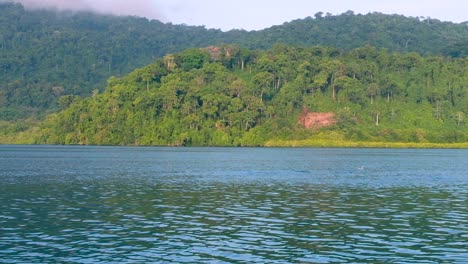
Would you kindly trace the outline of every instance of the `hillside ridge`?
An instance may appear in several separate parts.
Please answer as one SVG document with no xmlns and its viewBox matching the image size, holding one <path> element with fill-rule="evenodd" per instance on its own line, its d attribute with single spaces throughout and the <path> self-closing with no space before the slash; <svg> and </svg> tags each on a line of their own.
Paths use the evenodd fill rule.
<svg viewBox="0 0 468 264">
<path fill-rule="evenodd" d="M 187 48 L 206 47 L 211 45 L 232 44 L 251 49 L 269 49 L 279 42 L 296 46 L 328 46 L 347 50 L 368 45 L 387 49 L 392 52 L 417 52 L 423 55 L 445 55 L 453 57 L 465 57 L 468 53 L 468 29 L 466 25 L 439 21 L 435 19 L 424 19 L 374 13 L 365 15 L 355 14 L 351 11 L 335 16 L 325 16 L 318 13 L 313 17 L 291 21 L 281 25 L 258 31 L 231 30 L 227 32 L 201 27 L 178 25 L 135 17 L 118 17 L 99 15 L 84 12 L 73 14 L 62 15 L 52 11 L 42 10 L 29 11 L 24 9 L 21 5 L 0 3 L 0 71 L 2 75 L 0 82 L 0 120 L 16 120 L 33 116 L 40 116 L 60 109 L 60 97 L 74 95 L 86 97 L 103 90 L 106 79 L 112 76 L 122 76 L 137 68 L 151 63 L 167 54 L 179 52 Z"/>
<path fill-rule="evenodd" d="M 10 143 L 111 145 L 216 146 L 261 146 L 275 142 L 314 140 L 320 139 L 329 142 L 353 141 L 376 142 L 462 143 L 468 141 L 466 117 L 468 110 L 468 58 L 453 59 L 438 56 L 424 57 L 416 53 L 390 53 L 384 49 L 378 49 L 368 46 L 348 51 L 324 47 L 297 47 L 279 44 L 268 50 L 249 50 L 230 45 L 225 45 L 217 48 L 203 49 L 194 48 L 166 56 L 147 66 L 140 68 L 121 78 L 110 77 L 104 92 L 95 94 L 89 98 L 70 96 L 63 103 L 63 111 L 48 116 L 45 121 L 18 135 Z M 311 130 L 299 122 L 301 115 L 315 120 L 318 116 L 308 116 L 309 113 L 326 113 L 327 126 L 316 126 Z"/>
</svg>

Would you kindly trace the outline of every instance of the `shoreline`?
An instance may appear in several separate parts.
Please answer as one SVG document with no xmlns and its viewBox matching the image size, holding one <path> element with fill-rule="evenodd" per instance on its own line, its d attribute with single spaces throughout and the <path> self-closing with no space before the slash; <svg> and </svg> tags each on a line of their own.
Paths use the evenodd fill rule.
<svg viewBox="0 0 468 264">
<path fill-rule="evenodd" d="M 360 141 L 345 141 L 337 140 L 339 141 L 327 140 L 269 140 L 265 144 L 257 146 L 252 145 L 234 146 L 218 145 L 220 146 L 212 145 L 170 146 L 168 145 L 98 145 L 74 144 L 39 144 L 17 143 L 10 143 L 0 142 L 0 146 L 78 146 L 87 147 L 85 146 L 100 147 L 167 147 L 187 148 L 196 147 L 205 147 L 210 148 L 214 147 L 243 148 L 375 148 L 398 149 L 468 149 L 468 142 L 458 143 L 441 143 L 419 142 L 378 142 L 372 141 L 368 142 Z"/>
<path fill-rule="evenodd" d="M 304 147 L 327 148 L 377 148 L 400 149 L 468 149 L 468 142 L 458 143 L 442 143 L 420 142 L 388 142 L 362 141 L 322 140 L 271 140 L 266 142 L 264 146 L 267 147 L 288 147 L 295 148 Z"/>
</svg>

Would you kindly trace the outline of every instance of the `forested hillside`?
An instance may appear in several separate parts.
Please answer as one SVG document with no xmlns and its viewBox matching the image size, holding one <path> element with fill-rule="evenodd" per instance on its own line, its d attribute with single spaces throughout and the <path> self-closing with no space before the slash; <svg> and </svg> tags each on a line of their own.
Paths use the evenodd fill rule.
<svg viewBox="0 0 468 264">
<path fill-rule="evenodd" d="M 26 11 L 20 5 L 8 4 L 0 4 L 0 70 L 2 78 L 0 80 L 0 119 L 13 119 L 26 116 L 35 110 L 56 109 L 58 100 L 61 96 L 70 94 L 85 96 L 91 95 L 92 91 L 101 87 L 109 76 L 125 74 L 138 67 L 143 66 L 166 54 L 190 47 L 206 46 L 214 41 L 221 32 L 198 27 L 193 27 L 165 24 L 155 20 L 149 21 L 145 18 L 104 16 L 87 13 L 69 14 L 43 10 Z"/>
<path fill-rule="evenodd" d="M 122 78 L 110 78 L 105 92 L 86 99 L 70 96 L 63 105 L 64 111 L 49 116 L 45 122 L 22 135 L 31 143 L 138 145 L 224 145 L 229 146 L 250 145 L 265 145 L 268 141 L 305 139 L 330 135 L 336 140 L 403 142 L 463 142 L 468 140 L 467 126 L 465 117 L 468 112 L 468 58 L 454 59 L 437 56 L 423 57 L 416 53 L 393 53 L 368 46 L 348 51 L 333 48 L 317 47 L 300 48 L 277 44 L 273 49 L 266 51 L 256 51 L 241 49 L 235 46 L 212 47 L 205 49 L 190 49 L 178 54 L 166 56 L 152 64 L 136 70 Z M 331 126 L 305 128 L 299 120 L 306 113 L 326 113 L 335 120 Z"/>
<path fill-rule="evenodd" d="M 366 15 L 356 14 L 349 11 L 338 16 L 326 15 L 322 13 L 316 13 L 314 18 L 299 19 L 279 26 L 275 26 L 256 33 L 255 37 L 250 39 L 245 44 L 256 48 L 261 47 L 268 48 L 279 40 L 283 43 L 295 45 L 319 45 L 350 49 L 368 45 L 400 52 L 416 52 L 422 55 L 439 55 L 466 56 L 467 47 L 463 45 L 468 42 L 468 24 L 455 24 L 448 22 L 442 22 L 436 19 L 426 18 L 407 17 L 400 15 L 386 15 L 379 13 L 371 13 Z"/>
<path fill-rule="evenodd" d="M 346 49 L 356 48 L 367 44 L 392 51 L 409 52 L 417 52 L 424 55 L 439 55 L 443 54 L 455 57 L 467 56 L 468 27 L 464 24 L 447 23 L 432 19 L 423 19 L 375 13 L 364 15 L 355 15 L 351 11 L 337 16 L 326 15 L 319 13 L 314 17 L 294 21 L 260 31 L 249 32 L 240 30 L 226 32 L 200 27 L 166 24 L 154 20 L 150 21 L 144 18 L 103 16 L 89 13 L 58 13 L 44 10 L 26 11 L 21 5 L 0 3 L 0 120 L 13 120 L 58 109 L 60 97 L 71 95 L 89 96 L 103 87 L 106 79 L 111 76 L 121 76 L 136 68 L 153 62 L 166 54 L 178 52 L 191 47 L 203 47 L 225 43 L 236 44 L 253 49 L 269 49 L 276 43 L 286 43 L 299 46 L 322 45 Z"/>
</svg>

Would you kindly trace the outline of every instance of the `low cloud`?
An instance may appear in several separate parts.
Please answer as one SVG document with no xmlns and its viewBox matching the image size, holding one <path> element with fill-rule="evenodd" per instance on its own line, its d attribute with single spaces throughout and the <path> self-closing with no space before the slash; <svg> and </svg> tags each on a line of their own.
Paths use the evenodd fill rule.
<svg viewBox="0 0 468 264">
<path fill-rule="evenodd" d="M 102 14 L 125 15 L 132 15 L 145 17 L 153 19 L 161 19 L 161 15 L 158 11 L 154 1 L 148 0 L 70 0 L 0 0 L 0 2 L 10 2 L 21 3 L 25 8 L 32 9 L 51 9 L 61 11 L 91 11 Z"/>
</svg>

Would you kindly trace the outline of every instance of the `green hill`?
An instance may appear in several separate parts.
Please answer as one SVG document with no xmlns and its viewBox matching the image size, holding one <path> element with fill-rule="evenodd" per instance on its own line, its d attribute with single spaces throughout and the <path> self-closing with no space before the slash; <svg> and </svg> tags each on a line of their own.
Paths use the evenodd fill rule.
<svg viewBox="0 0 468 264">
<path fill-rule="evenodd" d="M 277 45 L 269 51 L 256 51 L 241 49 L 235 46 L 212 47 L 208 49 L 190 49 L 178 54 L 166 56 L 152 64 L 136 70 L 121 78 L 111 77 L 104 92 L 85 99 L 71 96 L 61 100 L 64 110 L 57 114 L 50 115 L 44 123 L 16 137 L 17 142 L 60 144 L 149 145 L 192 145 L 255 146 L 290 140 L 323 140 L 365 142 L 434 142 L 443 143 L 464 142 L 468 141 L 468 131 L 465 117 L 468 112 L 468 58 L 453 59 L 437 56 L 423 57 L 415 53 L 393 53 L 368 46 L 348 51 L 332 48 Z M 331 126 L 306 128 L 298 120 L 309 113 L 327 113 L 333 117 Z"/>
<path fill-rule="evenodd" d="M 263 47 L 268 48 L 274 43 L 280 42 L 292 45 L 317 45 L 334 47 L 346 49 L 351 49 L 368 45 L 387 49 L 392 52 L 416 52 L 422 55 L 448 55 L 449 46 L 453 52 L 457 46 L 468 40 L 468 26 L 464 24 L 456 24 L 449 22 L 443 22 L 436 19 L 408 17 L 400 15 L 387 15 L 375 12 L 364 15 L 358 14 L 349 11 L 337 16 L 327 15 L 325 16 L 321 13 L 316 14 L 314 18 L 310 17 L 289 22 L 279 26 L 275 26 L 255 33 L 255 37 L 251 37 L 245 44 L 253 48 Z"/>
<path fill-rule="evenodd" d="M 432 19 L 407 18 L 403 16 L 374 13 L 366 15 L 355 15 L 350 11 L 341 15 L 333 16 L 318 14 L 313 18 L 301 19 L 263 30 L 250 32 L 237 30 L 227 32 L 199 27 L 165 24 L 158 21 L 135 17 L 118 17 L 97 15 L 90 13 L 59 13 L 42 10 L 28 11 L 18 4 L 10 4 L 0 3 L 0 109 L 0 120 L 14 120 L 59 110 L 59 99 L 63 96 L 77 95 L 86 97 L 104 87 L 105 80 L 111 76 L 122 76 L 134 69 L 146 65 L 167 54 L 178 52 L 191 47 L 205 47 L 224 43 L 237 44 L 250 49 L 267 49 L 280 42 L 298 46 L 322 45 L 346 49 L 356 48 L 367 44 L 392 51 L 409 52 L 417 52 L 424 55 L 439 55 L 444 54 L 462 58 L 467 54 L 465 42 L 468 37 L 468 27 L 464 24 L 447 23 Z"/>
</svg>

